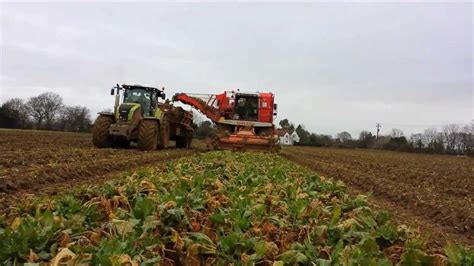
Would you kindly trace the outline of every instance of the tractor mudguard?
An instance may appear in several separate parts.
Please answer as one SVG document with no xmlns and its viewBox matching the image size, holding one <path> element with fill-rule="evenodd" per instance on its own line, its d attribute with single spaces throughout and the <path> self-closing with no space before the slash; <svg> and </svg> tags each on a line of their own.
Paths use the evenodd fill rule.
<svg viewBox="0 0 474 266">
<path fill-rule="evenodd" d="M 115 116 L 114 113 L 110 112 L 106 112 L 102 111 L 104 112 L 99 112 L 98 115 L 101 116 L 105 117 L 109 117 L 111 118 L 113 123 L 115 123 L 117 121 Z"/>
<path fill-rule="evenodd" d="M 114 117 L 114 113 L 110 112 L 99 112 L 98 114 L 102 116 L 109 116 Z"/>
</svg>

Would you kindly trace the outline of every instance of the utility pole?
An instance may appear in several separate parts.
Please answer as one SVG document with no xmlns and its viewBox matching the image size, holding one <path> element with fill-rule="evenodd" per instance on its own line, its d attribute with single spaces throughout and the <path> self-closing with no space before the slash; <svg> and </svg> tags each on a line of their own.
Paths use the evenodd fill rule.
<svg viewBox="0 0 474 266">
<path fill-rule="evenodd" d="M 376 139 L 378 140 L 379 133 L 381 125 L 380 123 L 376 123 L 377 132 L 376 135 Z"/>
</svg>

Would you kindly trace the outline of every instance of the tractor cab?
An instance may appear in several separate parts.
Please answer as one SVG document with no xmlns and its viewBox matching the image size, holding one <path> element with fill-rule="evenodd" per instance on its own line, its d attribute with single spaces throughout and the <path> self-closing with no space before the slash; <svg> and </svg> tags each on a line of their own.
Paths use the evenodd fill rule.
<svg viewBox="0 0 474 266">
<path fill-rule="evenodd" d="M 126 85 L 118 86 L 118 85 L 112 90 L 111 94 L 114 95 L 114 89 L 117 88 L 117 97 L 119 90 L 124 90 L 123 95 L 123 102 L 125 105 L 132 104 L 140 104 L 142 115 L 149 116 L 153 114 L 157 107 L 159 98 L 165 99 L 165 95 L 164 91 L 157 88 L 149 87 L 138 85 Z"/>
</svg>

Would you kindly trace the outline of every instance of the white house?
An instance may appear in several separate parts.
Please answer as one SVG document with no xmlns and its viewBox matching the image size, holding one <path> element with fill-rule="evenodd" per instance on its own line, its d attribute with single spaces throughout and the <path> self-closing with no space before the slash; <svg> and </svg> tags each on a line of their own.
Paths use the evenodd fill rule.
<svg viewBox="0 0 474 266">
<path fill-rule="evenodd" d="M 295 142 L 299 142 L 299 137 L 296 131 L 292 130 L 282 129 L 278 129 L 277 132 L 281 144 L 284 145 L 294 145 Z"/>
</svg>

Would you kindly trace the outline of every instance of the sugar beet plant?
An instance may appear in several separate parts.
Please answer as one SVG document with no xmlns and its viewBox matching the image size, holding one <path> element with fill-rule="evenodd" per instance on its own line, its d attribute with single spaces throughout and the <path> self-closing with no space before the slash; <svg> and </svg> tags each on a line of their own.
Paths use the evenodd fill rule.
<svg viewBox="0 0 474 266">
<path fill-rule="evenodd" d="M 377 212 L 368 206 L 365 196 L 350 197 L 341 183 L 321 177 L 276 155 L 245 153 L 211 152 L 169 162 L 165 167 L 150 168 L 134 173 L 129 173 L 118 179 L 97 187 L 88 187 L 49 199 L 42 199 L 22 207 L 16 218 L 5 220 L 0 228 L 0 262 L 5 264 L 32 263 L 60 263 L 106 265 L 140 265 L 167 264 L 200 265 L 210 264 L 225 265 L 295 265 L 327 265 L 338 264 L 349 265 L 432 264 L 437 263 L 452 264 L 473 263 L 473 252 L 452 244 L 445 249 L 448 256 L 426 254 L 423 242 L 404 226 L 394 226 L 387 212 Z"/>
</svg>

